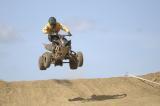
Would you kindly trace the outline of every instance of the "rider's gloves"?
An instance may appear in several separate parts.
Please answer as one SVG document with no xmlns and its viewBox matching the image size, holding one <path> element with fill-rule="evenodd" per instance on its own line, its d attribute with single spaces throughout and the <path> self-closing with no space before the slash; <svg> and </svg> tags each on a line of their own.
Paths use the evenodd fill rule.
<svg viewBox="0 0 160 106">
<path fill-rule="evenodd" d="M 73 36 L 72 35 L 69 31 L 68 34 L 69 36 Z"/>
</svg>

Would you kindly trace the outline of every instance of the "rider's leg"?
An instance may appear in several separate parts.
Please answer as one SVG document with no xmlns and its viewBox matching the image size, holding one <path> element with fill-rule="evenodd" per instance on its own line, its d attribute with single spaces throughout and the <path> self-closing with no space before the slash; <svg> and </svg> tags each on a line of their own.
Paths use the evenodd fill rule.
<svg viewBox="0 0 160 106">
<path fill-rule="evenodd" d="M 48 38 L 50 42 L 55 43 L 53 42 L 59 39 L 60 38 L 56 35 L 48 35 Z"/>
<path fill-rule="evenodd" d="M 53 36 L 52 35 L 48 35 L 48 39 L 51 43 L 53 40 Z"/>
<path fill-rule="evenodd" d="M 50 51 L 53 51 L 55 47 L 54 42 L 54 37 L 52 35 L 48 35 L 48 40 L 53 43 L 45 45 L 45 48 Z"/>
</svg>

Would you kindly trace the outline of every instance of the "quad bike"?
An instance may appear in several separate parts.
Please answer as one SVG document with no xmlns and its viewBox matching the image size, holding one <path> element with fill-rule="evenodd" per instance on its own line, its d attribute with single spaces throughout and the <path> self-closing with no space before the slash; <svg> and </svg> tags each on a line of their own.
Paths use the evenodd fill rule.
<svg viewBox="0 0 160 106">
<path fill-rule="evenodd" d="M 83 64 L 83 56 L 82 52 L 77 52 L 77 53 L 71 50 L 71 40 L 68 40 L 64 37 L 66 36 L 70 36 L 68 35 L 59 35 L 55 36 L 57 40 L 53 41 L 52 44 L 54 48 L 53 50 L 48 50 L 47 52 L 43 53 L 43 55 L 39 57 L 39 69 L 41 70 L 45 70 L 50 67 L 51 64 L 54 64 L 56 66 L 63 66 L 63 63 L 69 63 L 70 69 L 77 69 L 77 68 L 82 66 Z M 46 46 L 45 48 L 47 49 Z M 69 61 L 64 61 L 67 60 Z"/>
</svg>

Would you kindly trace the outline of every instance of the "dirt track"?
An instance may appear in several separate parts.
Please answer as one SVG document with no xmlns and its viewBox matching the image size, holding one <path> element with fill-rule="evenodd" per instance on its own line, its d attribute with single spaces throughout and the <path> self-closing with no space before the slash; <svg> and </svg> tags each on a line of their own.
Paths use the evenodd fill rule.
<svg viewBox="0 0 160 106">
<path fill-rule="evenodd" d="M 146 82 L 141 81 L 137 79 L 124 77 L 120 77 L 116 78 L 96 79 L 71 80 L 51 80 L 39 81 L 13 82 L 9 83 L 2 81 L 0 81 L 0 106 L 160 106 L 160 87 Z M 142 77 L 148 78 L 149 79 L 160 83 L 160 73 L 155 73 L 157 74 L 150 74 Z"/>
</svg>

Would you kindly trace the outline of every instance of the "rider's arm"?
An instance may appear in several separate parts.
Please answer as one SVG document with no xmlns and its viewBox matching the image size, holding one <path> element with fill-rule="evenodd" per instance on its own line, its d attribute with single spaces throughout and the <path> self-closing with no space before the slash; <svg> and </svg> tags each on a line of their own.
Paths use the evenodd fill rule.
<svg viewBox="0 0 160 106">
<path fill-rule="evenodd" d="M 70 32 L 68 28 L 62 24 L 60 22 L 61 29 L 66 32 L 68 32 L 66 33 Z"/>
<path fill-rule="evenodd" d="M 42 30 L 43 33 L 48 34 L 49 32 L 49 25 L 47 23 L 47 26 L 46 24 Z"/>
<path fill-rule="evenodd" d="M 71 36 L 70 30 L 65 26 L 64 25 L 60 23 L 61 29 L 66 32 L 69 33 L 67 34 Z"/>
</svg>

